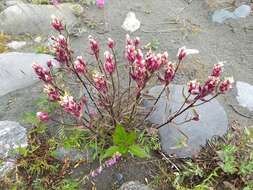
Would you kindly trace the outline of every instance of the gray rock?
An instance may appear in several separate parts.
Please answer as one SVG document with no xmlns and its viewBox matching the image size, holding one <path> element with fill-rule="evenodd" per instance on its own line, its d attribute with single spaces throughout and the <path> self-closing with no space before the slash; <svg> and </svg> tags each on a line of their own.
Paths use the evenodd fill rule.
<svg viewBox="0 0 253 190">
<path fill-rule="evenodd" d="M 78 23 L 75 14 L 74 16 L 75 11 L 72 10 L 73 4 L 66 3 L 58 5 L 57 7 L 53 5 L 39 5 L 19 3 L 5 9 L 0 15 L 0 28 L 6 33 L 15 35 L 27 33 L 39 35 L 40 34 L 48 35 L 48 34 L 52 33 L 51 24 L 50 26 L 51 19 L 51 15 L 55 15 L 56 17 L 61 19 L 66 24 L 68 28 L 70 28 Z"/>
<path fill-rule="evenodd" d="M 192 118 L 194 113 L 190 110 L 187 111 L 174 120 L 174 122 L 164 126 L 159 129 L 159 133 L 161 141 L 162 151 L 169 155 L 174 153 L 179 157 L 189 157 L 199 152 L 201 147 L 205 145 L 207 140 L 212 138 L 214 136 L 222 136 L 227 132 L 228 128 L 228 122 L 227 118 L 226 113 L 223 108 L 216 99 L 211 101 L 203 105 L 196 108 L 197 113 L 201 116 L 199 121 L 193 121 L 181 124 L 186 118 Z M 173 113 L 179 109 L 184 99 L 182 95 L 183 87 L 182 85 L 171 85 L 170 88 L 169 100 L 168 102 L 167 97 L 164 93 L 158 102 L 153 113 L 152 113 L 148 119 L 155 124 L 160 124 L 164 123 L 170 114 Z M 157 86 L 150 89 L 150 95 L 157 97 L 161 91 L 163 87 L 161 86 Z M 149 100 L 148 105 L 153 105 Z M 184 136 L 187 135 L 188 139 Z M 182 146 L 185 142 L 186 144 Z"/>
<path fill-rule="evenodd" d="M 89 151 L 82 152 L 76 149 L 66 149 L 62 147 L 61 147 L 56 150 L 56 158 L 60 160 L 64 161 L 65 158 L 69 159 L 74 162 L 80 160 L 85 160 L 90 161 L 92 159 Z"/>
<path fill-rule="evenodd" d="M 35 62 L 45 66 L 48 59 L 52 59 L 53 57 L 49 55 L 43 54 L 28 53 L 24 53 L 10 52 L 11 53 L 6 53 L 0 54 L 0 82 L 1 80 L 0 87 L 0 96 L 4 95 L 12 91 L 26 87 L 35 83 L 38 79 L 34 72 L 32 68 L 32 63 Z"/>
<path fill-rule="evenodd" d="M 6 6 L 12 6 L 18 4 L 23 3 L 22 0 L 6 0 L 5 3 Z"/>
<path fill-rule="evenodd" d="M 119 190 L 150 190 L 152 189 L 147 186 L 143 184 L 142 184 L 138 181 L 129 181 L 131 182 L 127 182 L 122 185 Z"/>
<path fill-rule="evenodd" d="M 16 148 L 21 147 L 25 147 L 27 146 L 27 142 L 26 129 L 19 124 L 19 123 L 11 121 L 0 121 L 0 158 L 5 160 L 4 162 L 0 164 L 0 178 L 3 177 L 6 172 L 13 168 L 15 161 L 15 156 L 11 155 L 11 151 Z"/>
</svg>

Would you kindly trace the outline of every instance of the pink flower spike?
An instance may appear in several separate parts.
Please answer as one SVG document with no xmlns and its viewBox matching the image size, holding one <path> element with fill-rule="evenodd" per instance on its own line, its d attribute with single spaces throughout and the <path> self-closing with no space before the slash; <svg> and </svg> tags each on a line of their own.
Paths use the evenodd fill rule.
<svg viewBox="0 0 253 190">
<path fill-rule="evenodd" d="M 181 61 L 187 57 L 188 55 L 193 54 L 198 54 L 199 52 L 199 50 L 195 49 L 186 49 L 186 47 L 184 46 L 180 48 L 179 49 L 177 55 L 177 56 L 179 60 L 180 61 Z"/>
<path fill-rule="evenodd" d="M 52 77 L 49 71 L 50 70 L 48 70 L 44 68 L 38 64 L 37 63 L 33 63 L 32 67 L 37 75 L 39 79 L 43 80 L 45 83 L 51 83 L 52 81 Z"/>
<path fill-rule="evenodd" d="M 223 67 L 223 65 L 224 67 L 223 62 L 218 62 L 220 63 L 215 64 L 213 68 L 212 75 L 212 76 L 219 77 L 221 76 Z"/>
<path fill-rule="evenodd" d="M 49 85 L 45 85 L 44 88 L 44 92 L 48 94 L 49 100 L 54 101 L 59 101 L 60 99 L 60 95 L 59 91 L 54 88 L 53 86 Z"/>
<path fill-rule="evenodd" d="M 61 20 L 58 19 L 53 15 L 51 16 L 52 20 L 51 24 L 53 28 L 59 32 L 63 31 L 64 30 L 64 26 Z"/>
<path fill-rule="evenodd" d="M 105 4 L 105 0 L 96 0 L 96 3 L 99 8 L 103 8 Z"/>
<path fill-rule="evenodd" d="M 90 47 L 96 57 L 98 57 L 99 53 L 99 46 L 97 41 L 90 35 L 88 38 L 90 43 Z"/>
<path fill-rule="evenodd" d="M 129 35 L 130 34 L 126 34 L 126 46 L 131 45 L 133 45 L 133 42 Z"/>
<path fill-rule="evenodd" d="M 60 105 L 63 107 L 64 111 L 69 113 L 74 116 L 78 118 L 80 118 L 82 115 L 83 108 L 85 103 L 84 99 L 79 103 L 78 103 L 74 100 L 73 96 L 70 96 L 66 95 L 62 97 L 61 98 Z"/>
<path fill-rule="evenodd" d="M 48 60 L 47 63 L 48 68 L 52 69 L 51 68 L 53 67 L 52 60 Z"/>
<path fill-rule="evenodd" d="M 233 77 L 227 77 L 229 78 L 224 78 L 226 79 L 222 81 L 219 88 L 219 91 L 224 94 L 225 93 L 229 91 L 231 88 L 232 90 L 232 85 L 234 82 L 234 81 Z"/>
<path fill-rule="evenodd" d="M 107 50 L 104 54 L 105 58 L 104 68 L 106 72 L 110 74 L 110 75 L 114 72 L 116 67 L 115 66 L 114 61 L 113 63 L 113 58 L 112 54 L 110 54 Z"/>
<path fill-rule="evenodd" d="M 49 116 L 48 113 L 44 112 L 37 112 L 36 115 L 38 119 L 42 122 L 47 122 L 49 120 Z"/>
<path fill-rule="evenodd" d="M 195 80 L 193 80 L 189 82 L 188 85 L 188 92 L 193 95 L 195 95 L 199 94 L 201 89 L 200 84 L 200 83 Z"/>
<path fill-rule="evenodd" d="M 174 78 L 175 72 L 175 68 L 173 64 L 172 63 L 168 63 L 167 66 L 167 68 L 165 72 L 164 79 L 166 85 L 168 85 Z"/>
<path fill-rule="evenodd" d="M 115 46 L 115 42 L 110 38 L 108 38 L 108 40 L 107 44 L 110 49 L 114 48 Z"/>
<path fill-rule="evenodd" d="M 103 76 L 102 76 L 97 73 L 93 76 L 93 79 L 95 83 L 96 88 L 99 92 L 104 93 L 108 92 L 107 91 L 107 84 Z"/>
<path fill-rule="evenodd" d="M 76 59 L 75 63 L 74 61 L 75 70 L 79 73 L 83 74 L 87 73 L 87 65 L 85 61 L 82 56 L 78 56 Z"/>
</svg>

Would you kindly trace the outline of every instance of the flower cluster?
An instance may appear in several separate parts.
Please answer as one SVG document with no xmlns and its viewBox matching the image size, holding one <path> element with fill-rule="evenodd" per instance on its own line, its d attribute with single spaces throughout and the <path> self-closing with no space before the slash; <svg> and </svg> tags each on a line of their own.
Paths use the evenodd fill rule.
<svg viewBox="0 0 253 190">
<path fill-rule="evenodd" d="M 39 79 L 40 79 L 46 83 L 51 83 L 52 81 L 52 77 L 49 70 L 46 69 L 39 65 L 40 64 L 34 63 L 32 66 L 32 67 L 37 75 L 38 75 Z"/>
<path fill-rule="evenodd" d="M 169 74 L 175 75 L 170 71 L 168 71 L 172 69 L 171 64 L 169 64 L 168 54 L 169 53 L 165 52 L 161 54 L 155 54 L 150 50 L 144 55 L 141 49 L 137 48 L 140 44 L 140 38 L 135 38 L 135 40 L 132 40 L 129 35 L 126 35 L 126 57 L 129 63 L 130 70 L 130 74 L 133 80 L 136 82 L 138 91 L 143 89 L 148 81 L 152 76 L 153 74 L 161 69 L 161 67 L 166 66 L 168 67 L 166 71 L 165 72 L 165 76 L 163 80 L 167 82 L 168 84 L 170 79 L 171 80 L 174 78 L 169 79 Z"/>
<path fill-rule="evenodd" d="M 113 55 L 107 51 L 105 51 L 104 54 L 105 59 L 104 68 L 107 73 L 111 75 L 112 75 L 112 74 L 115 70 L 116 67 L 114 62 L 113 61 Z"/>
<path fill-rule="evenodd" d="M 36 115 L 38 119 L 42 122 L 47 122 L 49 120 L 49 116 L 48 113 L 44 112 L 37 112 Z"/>
<path fill-rule="evenodd" d="M 68 48 L 68 44 L 66 38 L 62 35 L 61 34 L 57 37 L 51 36 L 52 44 L 51 49 L 55 55 L 57 61 L 58 61 L 63 64 L 68 64 L 70 60 L 70 50 Z"/>
<path fill-rule="evenodd" d="M 78 56 L 76 59 L 75 63 L 74 61 L 74 66 L 76 71 L 81 74 L 83 74 L 87 73 L 87 66 L 86 62 L 83 58 L 82 56 Z"/>
<path fill-rule="evenodd" d="M 101 74 L 100 76 L 97 72 L 95 75 L 94 73 L 93 79 L 95 83 L 96 88 L 99 92 L 104 93 L 106 93 L 108 89 L 107 86 L 107 84 L 105 79 Z"/>
<path fill-rule="evenodd" d="M 74 100 L 73 96 L 70 96 L 66 95 L 62 97 L 61 98 L 60 104 L 63 108 L 65 112 L 66 110 L 66 112 L 71 114 L 76 117 L 79 118 L 82 116 L 83 109 L 86 102 L 86 98 L 85 97 L 83 98 L 82 99 L 80 103 L 78 103 Z"/>
<path fill-rule="evenodd" d="M 210 94 L 219 93 L 223 94 L 229 91 L 232 87 L 232 85 L 234 81 L 232 77 L 227 78 L 222 81 L 220 78 L 222 74 L 223 63 L 221 62 L 218 63 L 214 65 L 214 66 L 211 74 L 205 82 L 203 86 L 202 87 L 198 81 L 197 83 L 197 80 L 190 81 L 188 84 L 188 92 L 193 95 L 198 95 L 197 97 L 200 99 Z"/>
</svg>

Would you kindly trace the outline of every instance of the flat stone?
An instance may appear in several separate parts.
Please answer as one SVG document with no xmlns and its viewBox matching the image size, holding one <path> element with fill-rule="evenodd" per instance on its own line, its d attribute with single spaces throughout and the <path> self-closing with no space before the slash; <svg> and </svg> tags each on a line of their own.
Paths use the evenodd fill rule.
<svg viewBox="0 0 253 190">
<path fill-rule="evenodd" d="M 120 189 L 118 190 L 150 190 L 152 189 L 147 186 L 143 184 L 142 184 L 138 181 L 130 181 L 125 183 L 120 187 Z"/>
<path fill-rule="evenodd" d="M 7 159 L 2 163 L 0 165 L 0 178 L 3 177 L 6 172 L 13 168 L 15 161 L 15 156 L 14 156 L 10 154 L 13 149 L 20 147 L 25 147 L 27 146 L 27 142 L 26 129 L 19 124 L 19 123 L 11 121 L 0 121 L 0 158 L 3 159 Z"/>
<path fill-rule="evenodd" d="M 0 28 L 6 33 L 14 35 L 23 34 L 27 33 L 39 35 L 40 34 L 48 35 L 48 34 L 52 33 L 51 24 L 50 26 L 51 19 L 51 15 L 55 15 L 58 18 L 62 20 L 66 24 L 68 28 L 71 28 L 77 24 L 77 19 L 75 15 L 74 16 L 73 4 L 65 3 L 61 4 L 57 6 L 51 5 L 39 5 L 31 4 L 19 3 L 5 9 L 0 15 Z"/>
<path fill-rule="evenodd" d="M 206 142 L 210 139 L 215 136 L 221 136 L 225 135 L 228 129 L 228 122 L 225 110 L 223 108 L 218 101 L 215 99 L 205 104 L 195 108 L 200 117 L 200 121 L 193 121 L 181 124 L 185 120 L 193 117 L 193 112 L 190 110 L 186 111 L 174 120 L 175 123 L 171 123 L 164 126 L 159 129 L 159 135 L 160 135 L 162 151 L 169 155 L 174 154 L 179 157 L 190 157 L 196 154 L 201 150 L 201 146 L 205 146 Z M 155 124 L 161 124 L 165 122 L 171 113 L 175 113 L 181 106 L 184 100 L 182 93 L 184 86 L 180 85 L 171 85 L 169 97 L 164 93 L 156 105 L 154 111 L 148 119 Z M 163 87 L 161 86 L 157 86 L 150 89 L 149 94 L 155 97 L 160 93 Z M 153 105 L 150 100 L 147 104 L 148 106 Z M 167 98 L 169 98 L 169 102 Z"/>
<path fill-rule="evenodd" d="M 53 57 L 49 55 L 43 54 L 27 53 L 9 52 L 11 53 L 6 53 L 0 54 L 0 82 L 1 80 L 0 87 L 0 96 L 2 96 L 6 94 L 15 90 L 23 88 L 33 84 L 38 81 L 38 79 L 34 72 L 32 68 L 32 63 L 35 62 L 45 66 L 48 59 L 52 59 Z"/>
<path fill-rule="evenodd" d="M 247 108 L 248 110 L 253 111 L 253 86 L 245 82 L 239 81 L 238 80 L 236 84 L 237 90 L 237 95 L 238 93 L 237 97 L 236 97 L 239 104 L 240 105 L 243 107 Z"/>
<path fill-rule="evenodd" d="M 69 159 L 74 162 L 79 160 L 83 160 L 90 161 L 92 159 L 91 156 L 90 152 L 88 151 L 86 151 L 82 152 L 76 149 L 66 149 L 62 147 L 59 147 L 56 151 L 56 158 L 60 160 L 64 161 L 64 159 Z"/>
</svg>

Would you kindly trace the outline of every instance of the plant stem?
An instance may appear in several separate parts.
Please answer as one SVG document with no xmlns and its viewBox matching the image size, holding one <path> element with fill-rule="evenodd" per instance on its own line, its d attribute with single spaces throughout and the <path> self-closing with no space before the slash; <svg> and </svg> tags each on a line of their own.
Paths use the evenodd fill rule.
<svg viewBox="0 0 253 190">
<path fill-rule="evenodd" d="M 72 62 L 73 71 L 80 81 L 84 87 L 93 103 L 97 109 L 103 119 L 103 115 L 95 102 L 88 89 L 85 83 L 82 79 L 78 73 L 75 69 L 73 64 Z"/>
<path fill-rule="evenodd" d="M 176 114 L 173 115 L 169 120 L 162 124 L 157 127 L 157 129 L 158 129 L 171 122 L 177 117 L 183 113 L 187 110 L 192 107 L 195 107 L 206 103 L 211 101 L 213 99 L 217 97 L 220 93 L 218 93 L 211 98 L 206 101 L 196 105 L 194 105 L 199 99 L 199 95 L 195 97 L 194 101 L 182 110 L 181 111 L 177 111 Z M 186 103 L 186 100 L 185 101 Z"/>
<path fill-rule="evenodd" d="M 120 82 L 118 69 L 118 65 L 116 55 L 114 50 L 112 47 L 112 51 L 113 55 L 116 68 L 117 81 L 118 87 L 118 96 L 119 98 L 120 88 Z"/>
<path fill-rule="evenodd" d="M 158 96 L 151 109 L 148 113 L 144 118 L 144 120 L 145 120 L 149 117 L 152 112 L 154 107 L 157 103 L 161 97 L 165 90 L 167 86 L 166 84 Z"/>
</svg>

